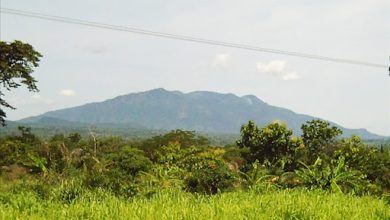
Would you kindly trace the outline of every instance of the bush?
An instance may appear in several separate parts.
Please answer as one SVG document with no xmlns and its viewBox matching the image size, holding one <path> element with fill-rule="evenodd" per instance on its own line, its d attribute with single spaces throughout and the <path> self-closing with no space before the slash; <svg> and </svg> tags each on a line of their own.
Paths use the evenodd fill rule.
<svg viewBox="0 0 390 220">
<path fill-rule="evenodd" d="M 190 192 L 193 192 L 209 194 L 214 194 L 220 191 L 223 191 L 232 187 L 234 183 L 235 176 L 225 163 L 222 160 L 205 158 L 202 160 L 198 161 L 198 163 L 185 179 L 185 189 Z"/>
<path fill-rule="evenodd" d="M 180 190 L 184 187 L 183 178 L 186 173 L 185 170 L 175 165 L 168 166 L 162 165 L 156 165 L 148 172 L 142 172 L 138 175 L 136 179 L 137 185 L 139 189 L 142 193 L 146 193 L 155 192 L 161 190 L 170 189 L 170 190 L 174 189 L 178 189 Z"/>
<path fill-rule="evenodd" d="M 135 176 L 141 172 L 147 172 L 151 169 L 152 163 L 144 154 L 141 150 L 129 147 L 125 147 L 118 152 L 110 154 L 107 159 L 95 160 L 91 160 L 90 163 L 94 163 L 87 172 L 87 174 L 84 179 L 84 184 L 90 188 L 103 188 L 108 190 L 119 196 L 131 197 L 138 193 L 139 189 L 135 182 Z"/>
<path fill-rule="evenodd" d="M 149 170 L 151 168 L 152 164 L 152 163 L 148 158 L 144 156 L 144 153 L 140 150 L 134 148 L 128 147 L 124 147 L 122 150 L 116 153 L 112 153 L 109 158 L 111 159 L 113 163 L 110 167 L 115 172 L 123 173 L 125 175 L 130 175 L 134 177 L 135 175 L 141 171 L 145 172 Z"/>
</svg>

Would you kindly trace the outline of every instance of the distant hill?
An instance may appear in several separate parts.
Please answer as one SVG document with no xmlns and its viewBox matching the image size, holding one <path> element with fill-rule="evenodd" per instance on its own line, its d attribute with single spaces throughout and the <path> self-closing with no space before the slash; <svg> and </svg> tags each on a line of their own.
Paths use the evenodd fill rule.
<svg viewBox="0 0 390 220">
<path fill-rule="evenodd" d="M 141 127 L 149 129 L 161 129 L 165 130 L 178 129 L 193 130 L 202 132 L 223 133 L 230 133 L 235 134 L 239 133 L 240 126 L 250 120 L 255 121 L 258 125 L 262 126 L 275 120 L 279 120 L 287 123 L 288 127 L 293 129 L 296 135 L 300 134 L 300 127 L 304 122 L 316 118 L 308 115 L 298 114 L 290 110 L 270 105 L 264 102 L 255 96 L 249 95 L 240 97 L 233 94 L 223 94 L 212 92 L 198 91 L 196 92 L 184 93 L 177 91 L 169 91 L 160 88 L 144 92 L 134 93 L 121 96 L 101 102 L 86 104 L 81 106 L 48 112 L 41 115 L 24 119 L 19 121 L 23 123 L 38 123 L 55 124 L 59 125 L 64 124 L 75 123 L 80 125 L 87 124 L 103 124 L 107 126 L 118 127 Z M 348 129 L 333 123 L 342 129 L 345 136 L 356 134 L 365 139 L 377 139 L 383 137 L 369 132 L 364 129 Z"/>
</svg>

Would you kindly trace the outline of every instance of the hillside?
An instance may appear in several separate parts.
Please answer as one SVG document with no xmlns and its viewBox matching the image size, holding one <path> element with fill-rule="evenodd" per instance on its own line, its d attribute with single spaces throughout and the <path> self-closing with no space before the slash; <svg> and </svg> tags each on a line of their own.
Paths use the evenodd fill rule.
<svg viewBox="0 0 390 220">
<path fill-rule="evenodd" d="M 164 89 L 155 89 L 149 91 L 129 94 L 121 96 L 101 102 L 85 104 L 81 106 L 48 112 L 41 115 L 24 119 L 19 122 L 26 123 L 48 123 L 53 122 L 57 123 L 62 121 L 92 124 L 110 124 L 111 126 L 126 127 L 142 127 L 150 129 L 162 129 L 167 130 L 181 128 L 179 129 L 194 130 L 203 132 L 224 133 L 238 133 L 241 125 L 245 123 L 249 120 L 253 120 L 260 126 L 275 120 L 279 120 L 287 123 L 288 127 L 292 128 L 296 134 L 300 134 L 300 127 L 303 122 L 316 118 L 308 115 L 298 114 L 290 110 L 270 105 L 264 102 L 255 96 L 249 95 L 240 97 L 233 94 L 223 94 L 212 92 L 197 91 L 197 92 L 184 93 L 176 91 L 168 91 Z M 364 129 L 348 129 L 333 123 L 342 129 L 345 136 L 353 134 L 357 134 L 366 139 L 373 139 L 382 138 L 381 136 L 371 133 Z"/>
</svg>

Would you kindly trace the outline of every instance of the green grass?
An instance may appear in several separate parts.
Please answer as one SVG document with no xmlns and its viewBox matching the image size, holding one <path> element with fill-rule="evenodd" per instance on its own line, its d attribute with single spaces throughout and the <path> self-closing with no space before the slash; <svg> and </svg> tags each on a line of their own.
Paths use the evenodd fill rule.
<svg viewBox="0 0 390 220">
<path fill-rule="evenodd" d="M 23 191 L 19 192 L 5 191 L 0 191 L 0 219 L 133 219 L 390 219 L 390 205 L 383 200 L 368 196 L 360 197 L 338 194 L 331 194 L 321 191 L 310 191 L 302 189 L 292 190 L 263 190 L 237 191 L 208 196 L 195 195 L 179 191 L 164 191 L 158 192 L 148 197 L 141 196 L 130 199 L 119 198 L 103 191 L 85 191 L 69 203 L 63 201 L 53 194 L 42 200 L 34 191 Z"/>
</svg>

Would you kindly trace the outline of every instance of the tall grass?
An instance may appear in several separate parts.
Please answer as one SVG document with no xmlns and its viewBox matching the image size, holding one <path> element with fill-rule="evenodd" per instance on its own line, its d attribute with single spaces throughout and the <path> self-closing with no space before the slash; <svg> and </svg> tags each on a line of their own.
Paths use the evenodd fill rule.
<svg viewBox="0 0 390 220">
<path fill-rule="evenodd" d="M 148 196 L 137 196 L 130 199 L 121 198 L 101 190 L 79 192 L 71 201 L 64 201 L 61 196 L 64 191 L 54 191 L 46 198 L 42 198 L 34 190 L 0 190 L 0 219 L 135 219 L 390 219 L 390 205 L 383 200 L 372 197 L 358 197 L 341 194 L 333 194 L 322 191 L 309 191 L 305 189 L 281 190 L 272 190 L 261 188 L 255 188 L 248 191 L 239 191 L 223 193 L 211 196 L 192 194 L 177 190 L 160 191 Z"/>
</svg>

